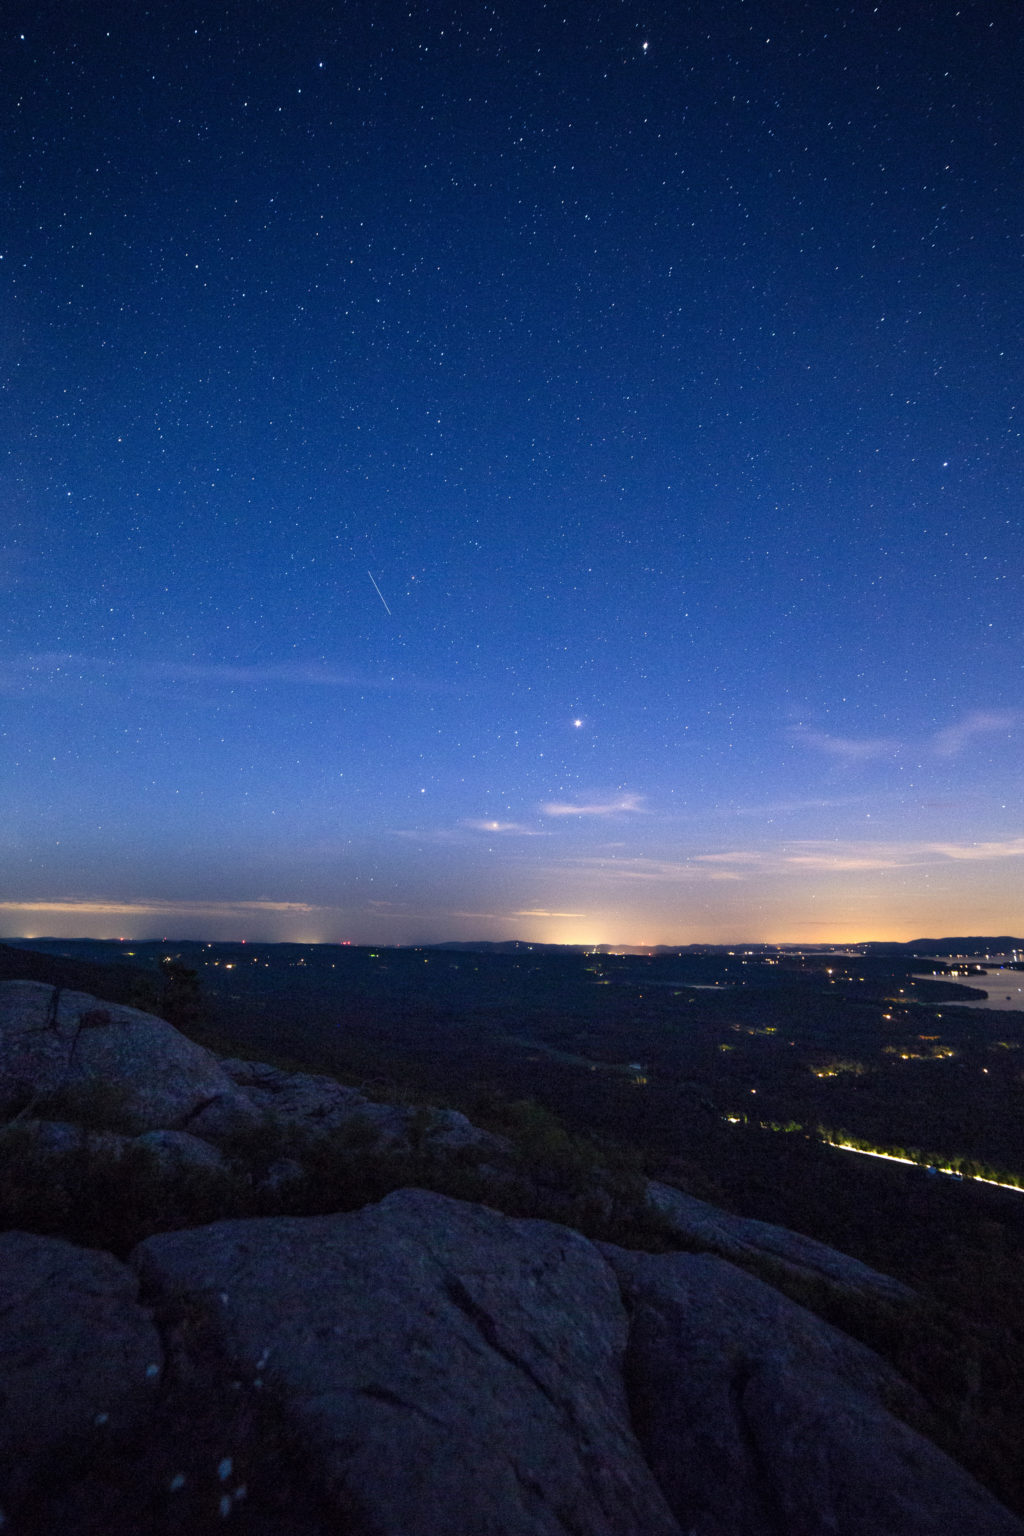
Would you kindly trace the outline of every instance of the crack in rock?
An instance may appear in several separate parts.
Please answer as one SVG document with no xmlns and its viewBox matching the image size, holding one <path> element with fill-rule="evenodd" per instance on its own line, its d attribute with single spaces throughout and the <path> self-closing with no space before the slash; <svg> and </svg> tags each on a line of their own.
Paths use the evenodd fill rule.
<svg viewBox="0 0 1024 1536">
<path fill-rule="evenodd" d="M 447 1296 L 475 1327 L 487 1345 L 516 1369 L 523 1373 L 557 1412 L 562 1416 L 566 1416 L 566 1406 L 555 1397 L 548 1386 L 537 1374 L 530 1365 L 501 1342 L 495 1320 L 472 1296 L 455 1274 L 447 1273 L 444 1278 L 444 1289 Z"/>
</svg>

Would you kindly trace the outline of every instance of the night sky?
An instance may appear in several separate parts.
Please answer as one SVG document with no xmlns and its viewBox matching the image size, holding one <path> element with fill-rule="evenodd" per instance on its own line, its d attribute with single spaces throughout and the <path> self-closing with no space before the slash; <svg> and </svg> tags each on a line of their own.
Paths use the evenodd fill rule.
<svg viewBox="0 0 1024 1536">
<path fill-rule="evenodd" d="M 0 38 L 2 465 L 0 680 L 0 933 L 395 942 L 513 937 L 580 942 L 818 941 L 1024 930 L 1021 433 L 1024 296 L 1024 23 L 1010 3 L 742 3 L 258 3 L 134 5 L 52 0 L 7 8 Z"/>
</svg>

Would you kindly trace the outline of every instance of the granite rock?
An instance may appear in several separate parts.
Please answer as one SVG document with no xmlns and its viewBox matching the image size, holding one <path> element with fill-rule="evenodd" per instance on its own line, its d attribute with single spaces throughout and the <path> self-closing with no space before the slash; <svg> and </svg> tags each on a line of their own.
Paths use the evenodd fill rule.
<svg viewBox="0 0 1024 1536">
<path fill-rule="evenodd" d="M 808 1284 L 824 1292 L 851 1294 L 898 1306 L 913 1302 L 916 1294 L 906 1285 L 875 1270 L 860 1261 L 807 1236 L 764 1221 L 736 1216 L 671 1186 L 650 1180 L 647 1186 L 648 1203 L 664 1218 L 669 1233 L 686 1246 L 696 1245 L 740 1265 L 770 1269 L 780 1276 Z"/>
<path fill-rule="evenodd" d="M 190 1121 L 215 1101 L 234 1106 L 238 1113 L 252 1115 L 251 1105 L 228 1078 L 215 1057 L 161 1019 L 132 1008 L 100 1002 L 94 997 L 32 981 L 0 982 L 0 1110 L 15 1115 L 37 1103 L 59 1099 L 80 1107 L 94 1094 L 102 1098 L 108 1114 L 118 1122 L 109 1128 L 136 1134 L 155 1129 L 192 1129 Z M 73 1108 L 65 1115 L 50 1118 L 82 1118 Z"/>
<path fill-rule="evenodd" d="M 0 1491 L 6 1509 L 17 1505 L 20 1496 L 70 1441 L 86 1445 L 110 1432 L 146 1421 L 165 1360 L 162 1345 L 149 1313 L 137 1303 L 137 1280 L 133 1273 L 107 1253 L 77 1247 L 61 1239 L 11 1231 L 0 1234 Z"/>
<path fill-rule="evenodd" d="M 538 1221 L 521 1221 L 424 1191 L 404 1190 L 348 1215 L 234 1221 L 147 1239 L 132 1255 L 147 1294 L 172 1318 L 176 1306 L 211 1331 L 226 1368 L 244 1383 L 274 1396 L 297 1439 L 309 1450 L 311 1474 L 349 1528 L 389 1536 L 498 1536 L 678 1536 L 678 1528 L 633 1436 L 620 1368 L 627 1320 L 613 1272 L 588 1241 L 569 1229 Z"/>
<path fill-rule="evenodd" d="M 1019 1536 L 1024 1527 L 970 1476 L 911 1425 L 928 1417 L 914 1390 L 875 1354 L 757 1279 L 715 1256 L 700 1254 L 648 1255 L 601 1245 L 619 1280 L 631 1320 L 625 1371 L 635 1427 L 652 1469 L 681 1527 L 697 1536 L 945 1536 L 966 1531 L 973 1536 Z"/>
</svg>

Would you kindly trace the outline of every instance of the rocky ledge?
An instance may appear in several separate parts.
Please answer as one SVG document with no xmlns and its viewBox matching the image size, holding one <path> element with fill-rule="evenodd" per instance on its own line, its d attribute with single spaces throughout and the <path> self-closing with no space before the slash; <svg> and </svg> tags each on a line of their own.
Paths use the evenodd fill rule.
<svg viewBox="0 0 1024 1536">
<path fill-rule="evenodd" d="M 486 1204 L 414 1187 L 336 1214 L 247 1216 L 157 1232 L 120 1257 L 29 1230 L 0 1233 L 0 1502 L 5 1530 L 75 1536 L 182 1535 L 231 1528 L 258 1536 L 689 1536 L 1011 1536 L 1024 1526 L 928 1437 L 931 1408 L 886 1361 L 747 1270 L 765 1261 L 893 1306 L 911 1294 L 843 1255 L 763 1223 L 745 1223 L 661 1185 L 651 1192 L 690 1251 L 644 1252 L 590 1239 L 563 1223 L 512 1217 Z M 314 1160 L 322 1137 L 406 1148 L 434 1139 L 437 1156 L 493 1179 L 495 1205 L 506 1185 L 509 1148 L 454 1113 L 431 1117 L 368 1101 L 331 1080 L 212 1057 L 159 1020 L 31 982 L 0 986 L 0 1094 L 12 1123 L 0 1135 L 0 1150 L 34 1145 L 35 1170 L 77 1159 L 116 1171 L 139 1150 L 168 1178 L 237 1178 L 240 1152 L 291 1118 L 297 1147 Z M 102 1090 L 119 1130 L 44 1115 L 88 1103 L 88 1089 Z"/>
</svg>

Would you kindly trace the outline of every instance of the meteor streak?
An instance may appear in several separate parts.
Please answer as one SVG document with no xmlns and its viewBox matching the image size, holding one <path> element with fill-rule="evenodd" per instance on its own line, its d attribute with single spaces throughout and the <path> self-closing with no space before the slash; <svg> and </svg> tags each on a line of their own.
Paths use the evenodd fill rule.
<svg viewBox="0 0 1024 1536">
<path fill-rule="evenodd" d="M 371 572 L 366 572 L 389 616 L 391 616 L 391 610 L 383 596 L 378 585 L 375 580 Z"/>
</svg>

